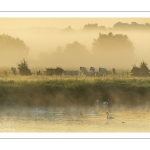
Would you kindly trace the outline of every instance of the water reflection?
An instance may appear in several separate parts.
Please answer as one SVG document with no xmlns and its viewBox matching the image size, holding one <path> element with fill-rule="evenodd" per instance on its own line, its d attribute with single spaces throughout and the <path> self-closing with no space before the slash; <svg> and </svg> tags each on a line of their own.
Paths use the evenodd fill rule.
<svg viewBox="0 0 150 150">
<path fill-rule="evenodd" d="M 38 110 L 42 110 L 38 112 L 36 108 L 19 108 L 15 109 L 9 108 L 3 108 L 2 110 L 1 108 L 0 119 L 0 131 L 3 132 L 149 132 L 150 130 L 150 115 L 149 111 L 143 110 L 112 110 L 111 109 L 110 114 L 114 116 L 114 120 L 107 120 L 106 110 L 100 109 L 96 111 L 93 111 L 93 108 L 84 109 L 80 108 L 58 108 L 40 109 Z M 79 115 L 81 111 L 83 115 Z"/>
</svg>

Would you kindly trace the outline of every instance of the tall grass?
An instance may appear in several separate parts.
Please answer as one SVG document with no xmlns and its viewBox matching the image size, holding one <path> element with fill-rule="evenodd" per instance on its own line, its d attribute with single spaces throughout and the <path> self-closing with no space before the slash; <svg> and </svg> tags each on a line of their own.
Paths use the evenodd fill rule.
<svg viewBox="0 0 150 150">
<path fill-rule="evenodd" d="M 82 105 L 95 105 L 97 99 L 99 99 L 101 105 L 103 101 L 107 101 L 110 106 L 118 105 L 129 105 L 133 106 L 145 104 L 150 104 L 149 99 L 150 101 L 150 78 L 134 78 L 102 77 L 98 78 L 90 77 L 92 78 L 78 77 L 79 78 L 73 77 L 59 77 L 53 76 L 55 77 L 43 76 L 16 76 L 0 77 L 0 106 L 59 106 Z"/>
</svg>

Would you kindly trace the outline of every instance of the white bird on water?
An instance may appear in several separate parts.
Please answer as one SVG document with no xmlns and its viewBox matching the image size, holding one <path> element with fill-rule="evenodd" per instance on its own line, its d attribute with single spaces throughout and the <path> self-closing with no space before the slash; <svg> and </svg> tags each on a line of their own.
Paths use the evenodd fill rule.
<svg viewBox="0 0 150 150">
<path fill-rule="evenodd" d="M 108 106 L 108 102 L 103 102 L 103 106 L 106 107 Z"/>
<path fill-rule="evenodd" d="M 43 114 L 47 112 L 44 110 L 37 109 L 35 112 L 39 114 Z"/>
<path fill-rule="evenodd" d="M 114 119 L 114 117 L 113 116 L 109 116 L 109 113 L 107 111 L 106 115 L 107 113 L 107 120 L 110 119 Z"/>
<path fill-rule="evenodd" d="M 99 103 L 99 99 L 97 99 L 96 102 Z"/>
</svg>

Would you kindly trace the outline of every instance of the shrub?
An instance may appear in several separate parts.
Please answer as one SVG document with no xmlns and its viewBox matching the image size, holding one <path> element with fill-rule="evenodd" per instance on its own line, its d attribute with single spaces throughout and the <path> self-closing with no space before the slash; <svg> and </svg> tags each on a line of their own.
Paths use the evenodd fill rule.
<svg viewBox="0 0 150 150">
<path fill-rule="evenodd" d="M 23 60 L 19 65 L 18 63 L 18 68 L 21 75 L 31 75 L 31 72 L 29 68 L 28 67 L 27 60 L 26 62 L 23 58 Z"/>
</svg>

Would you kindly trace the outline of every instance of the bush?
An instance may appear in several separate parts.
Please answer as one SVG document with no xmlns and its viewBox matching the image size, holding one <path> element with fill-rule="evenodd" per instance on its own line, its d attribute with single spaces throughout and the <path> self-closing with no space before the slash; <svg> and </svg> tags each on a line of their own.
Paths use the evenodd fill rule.
<svg viewBox="0 0 150 150">
<path fill-rule="evenodd" d="M 134 76 L 149 76 L 150 74 L 149 75 L 149 70 L 147 66 L 147 63 L 143 61 L 142 63 L 141 61 L 140 67 L 136 67 L 138 66 L 134 65 L 131 71 L 133 77 Z"/>
<path fill-rule="evenodd" d="M 18 63 L 18 68 L 21 75 L 31 75 L 31 72 L 29 68 L 28 67 L 27 61 L 23 60 L 19 65 Z"/>
</svg>

